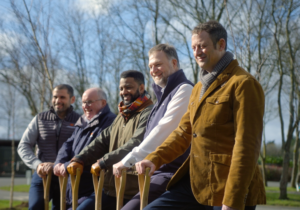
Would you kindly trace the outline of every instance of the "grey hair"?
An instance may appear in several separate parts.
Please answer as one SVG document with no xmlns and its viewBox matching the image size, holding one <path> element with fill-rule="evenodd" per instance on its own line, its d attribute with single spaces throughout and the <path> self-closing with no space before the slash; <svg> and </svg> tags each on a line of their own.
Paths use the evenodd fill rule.
<svg viewBox="0 0 300 210">
<path fill-rule="evenodd" d="M 107 96 L 105 92 L 100 88 L 97 88 L 97 93 L 99 97 L 99 98 L 107 100 Z"/>
</svg>

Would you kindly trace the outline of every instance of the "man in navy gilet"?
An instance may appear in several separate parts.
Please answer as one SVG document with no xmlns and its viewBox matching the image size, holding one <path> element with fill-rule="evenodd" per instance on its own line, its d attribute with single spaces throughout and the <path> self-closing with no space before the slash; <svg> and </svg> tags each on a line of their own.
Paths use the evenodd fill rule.
<svg viewBox="0 0 300 210">
<path fill-rule="evenodd" d="M 159 44 L 149 50 L 149 63 L 150 73 L 154 81 L 152 85 L 155 94 L 157 98 L 157 102 L 152 110 L 148 120 L 143 142 L 139 146 L 134 148 L 129 154 L 118 163 L 113 166 L 115 175 L 118 176 L 123 168 L 130 168 L 137 162 L 143 160 L 147 155 L 155 150 L 168 136 L 177 126 L 181 118 L 187 109 L 189 98 L 193 88 L 193 84 L 186 77 L 183 71 L 180 67 L 178 56 L 175 48 L 167 44 Z M 179 157 L 171 163 L 164 165 L 158 170 L 154 174 L 151 178 L 149 197 L 148 202 L 150 203 L 166 191 L 166 187 L 170 179 L 177 170 L 182 164 L 188 156 L 189 152 L 189 148 L 184 155 Z M 121 210 L 136 210 L 140 209 L 140 195 L 136 194 Z"/>
<path fill-rule="evenodd" d="M 53 95 L 52 100 L 52 107 L 47 111 L 40 113 L 36 116 L 32 120 L 25 131 L 18 146 L 18 153 L 21 158 L 28 167 L 34 170 L 36 170 L 33 175 L 29 192 L 29 210 L 37 210 L 44 209 L 43 187 L 42 178 L 44 176 L 53 168 L 53 163 L 55 160 L 58 152 L 63 143 L 71 136 L 75 128 L 74 125 L 80 116 L 80 115 L 73 111 L 73 107 L 71 106 L 75 101 L 75 97 L 73 93 L 73 89 L 70 85 L 62 84 L 55 87 L 52 92 Z M 58 178 L 53 175 L 50 188 L 50 199 L 52 199 L 52 209 L 60 209 L 60 194 Z M 33 149 L 36 144 L 38 145 L 38 156 L 34 154 Z"/>
<path fill-rule="evenodd" d="M 82 108 L 84 113 L 75 124 L 75 130 L 72 135 L 63 145 L 59 151 L 55 163 L 54 174 L 58 176 L 67 176 L 67 167 L 70 163 L 70 161 L 74 156 L 79 154 L 84 147 L 88 145 L 106 128 L 111 125 L 114 120 L 116 115 L 111 112 L 109 107 L 107 103 L 107 98 L 105 93 L 102 89 L 98 88 L 90 88 L 83 93 L 82 98 Z M 78 205 L 80 205 L 94 190 L 92 178 L 92 174 L 90 172 L 91 165 L 86 165 L 81 176 L 79 187 L 78 196 Z M 71 182 L 69 177 L 67 188 L 67 192 L 66 201 L 67 209 L 72 209 L 72 191 Z"/>
</svg>

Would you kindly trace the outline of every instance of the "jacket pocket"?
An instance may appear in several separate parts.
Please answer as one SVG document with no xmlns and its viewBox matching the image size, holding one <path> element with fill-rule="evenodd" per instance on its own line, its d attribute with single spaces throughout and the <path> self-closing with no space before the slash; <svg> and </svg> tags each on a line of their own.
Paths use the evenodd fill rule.
<svg viewBox="0 0 300 210">
<path fill-rule="evenodd" d="M 209 123 L 222 124 L 226 123 L 228 121 L 232 111 L 231 112 L 229 101 L 229 96 L 227 95 L 223 96 L 218 96 L 208 97 L 206 100 L 206 106 L 204 114 L 205 115 L 204 120 Z"/>
<path fill-rule="evenodd" d="M 232 156 L 231 155 L 223 154 L 215 154 L 211 153 L 210 155 L 211 165 L 211 172 L 210 181 L 211 191 L 216 194 L 224 194 L 225 187 L 227 180 L 229 172 L 231 161 Z"/>
</svg>

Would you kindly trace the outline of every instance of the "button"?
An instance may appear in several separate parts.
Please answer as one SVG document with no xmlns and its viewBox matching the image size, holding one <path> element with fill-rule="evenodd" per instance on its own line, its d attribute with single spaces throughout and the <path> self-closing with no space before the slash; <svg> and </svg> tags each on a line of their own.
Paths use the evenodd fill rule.
<svg viewBox="0 0 300 210">
<path fill-rule="evenodd" d="M 193 133 L 193 137 L 197 137 L 197 134 L 195 133 Z"/>
<path fill-rule="evenodd" d="M 218 104 L 219 103 L 218 99 L 215 103 L 216 104 Z"/>
</svg>

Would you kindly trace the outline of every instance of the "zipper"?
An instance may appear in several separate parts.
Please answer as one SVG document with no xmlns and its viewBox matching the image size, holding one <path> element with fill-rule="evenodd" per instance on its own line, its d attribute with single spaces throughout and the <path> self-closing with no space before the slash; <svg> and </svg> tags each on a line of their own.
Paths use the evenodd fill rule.
<svg viewBox="0 0 300 210">
<path fill-rule="evenodd" d="M 58 154 L 59 140 L 60 133 L 62 125 L 62 120 L 59 119 L 58 121 L 58 125 L 56 131 L 56 156 Z"/>
</svg>

